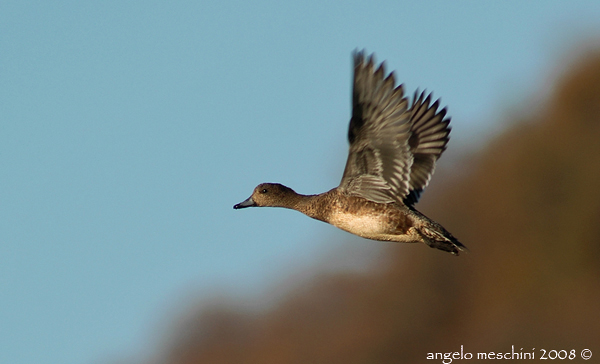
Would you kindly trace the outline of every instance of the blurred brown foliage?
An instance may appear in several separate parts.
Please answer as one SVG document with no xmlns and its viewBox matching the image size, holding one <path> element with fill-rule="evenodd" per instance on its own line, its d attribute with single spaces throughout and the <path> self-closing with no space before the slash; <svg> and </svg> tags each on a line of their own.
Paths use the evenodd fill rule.
<svg viewBox="0 0 600 364">
<path fill-rule="evenodd" d="M 544 106 L 532 111 L 474 156 L 463 162 L 468 168 L 445 178 L 443 190 L 436 190 L 430 204 L 418 207 L 429 216 L 440 222 L 471 249 L 469 253 L 456 257 L 421 246 L 386 245 L 387 267 L 371 273 L 323 273 L 288 293 L 277 306 L 259 314 L 218 308 L 200 310 L 195 319 L 182 325 L 180 339 L 171 344 L 165 358 L 167 364 L 221 363 L 424 363 L 427 353 L 458 351 L 462 344 L 470 352 L 510 352 L 511 346 L 526 351 L 544 349 L 589 349 L 600 356 L 600 185 L 600 53 L 587 53 L 559 79 Z"/>
</svg>

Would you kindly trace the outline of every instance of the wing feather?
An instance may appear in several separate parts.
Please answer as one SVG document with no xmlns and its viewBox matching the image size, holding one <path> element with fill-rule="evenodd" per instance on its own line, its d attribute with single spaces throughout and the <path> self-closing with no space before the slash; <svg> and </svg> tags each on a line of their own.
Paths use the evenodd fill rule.
<svg viewBox="0 0 600 364">
<path fill-rule="evenodd" d="M 375 68 L 373 55 L 366 58 L 364 52 L 354 52 L 354 79 L 352 97 L 352 113 L 348 133 L 348 138 L 350 145 L 348 158 L 339 189 L 351 195 L 355 195 L 380 203 L 404 203 L 411 205 L 417 202 L 421 193 L 428 183 L 435 168 L 436 161 L 445 149 L 448 141 L 450 119 L 446 117 L 446 108 L 439 110 L 439 99 L 432 103 L 432 95 L 425 92 L 415 92 L 410 108 L 402 85 L 395 87 L 395 77 L 393 72 L 386 76 L 384 63 Z"/>
<path fill-rule="evenodd" d="M 356 52 L 354 56 L 353 110 L 348 133 L 350 148 L 346 167 L 339 188 L 352 195 L 356 195 L 379 203 L 400 202 L 409 192 L 408 180 L 412 161 L 408 140 L 410 136 L 410 113 L 408 109 L 408 101 L 405 97 L 402 86 L 395 87 L 395 79 L 393 73 L 385 77 L 385 67 L 382 63 L 375 72 L 373 55 L 366 60 L 363 52 Z"/>
<path fill-rule="evenodd" d="M 431 93 L 425 99 L 425 90 L 417 97 L 418 91 L 415 93 L 411 107 L 411 120 L 412 124 L 410 141 L 411 151 L 414 157 L 414 162 L 411 168 L 409 194 L 404 200 L 405 205 L 413 205 L 418 201 L 422 192 L 429 182 L 435 170 L 436 162 L 444 151 L 449 140 L 450 127 L 449 126 L 450 118 L 445 118 L 447 111 L 446 107 L 438 111 L 439 103 L 438 99 L 431 105 Z"/>
</svg>

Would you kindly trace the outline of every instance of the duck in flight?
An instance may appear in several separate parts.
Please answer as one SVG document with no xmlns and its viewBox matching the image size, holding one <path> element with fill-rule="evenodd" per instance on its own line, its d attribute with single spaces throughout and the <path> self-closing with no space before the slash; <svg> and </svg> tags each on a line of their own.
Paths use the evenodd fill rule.
<svg viewBox="0 0 600 364">
<path fill-rule="evenodd" d="M 395 87 L 394 73 L 387 75 L 383 63 L 376 68 L 373 55 L 366 58 L 364 52 L 354 52 L 354 76 L 352 98 L 352 114 L 348 132 L 349 154 L 340 185 L 327 192 L 315 195 L 300 195 L 290 188 L 278 183 L 263 183 L 257 186 L 249 198 L 235 205 L 234 210 L 249 207 L 281 207 L 297 210 L 312 218 L 326 222 L 353 234 L 372 240 L 411 243 L 421 243 L 456 255 L 467 249 L 457 239 L 439 224 L 417 211 L 414 206 L 433 174 L 437 160 L 446 148 L 449 139 L 450 127 L 445 108 L 438 111 L 439 99 L 431 104 L 431 95 L 416 92 L 411 104 L 404 94 L 403 85 Z"/>
</svg>

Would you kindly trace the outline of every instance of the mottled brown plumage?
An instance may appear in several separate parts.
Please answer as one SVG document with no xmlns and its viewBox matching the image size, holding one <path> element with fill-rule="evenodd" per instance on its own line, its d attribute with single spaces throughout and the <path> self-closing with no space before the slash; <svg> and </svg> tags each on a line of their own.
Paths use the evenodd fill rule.
<svg viewBox="0 0 600 364">
<path fill-rule="evenodd" d="M 348 158 L 340 186 L 320 195 L 302 195 L 281 184 L 265 183 L 256 187 L 251 197 L 233 207 L 237 209 L 254 206 L 282 207 L 297 210 L 315 219 L 329 223 L 339 228 L 362 237 L 375 240 L 411 243 L 424 243 L 432 247 L 457 254 L 466 248 L 440 225 L 417 211 L 413 206 L 428 183 L 435 168 L 436 161 L 445 149 L 449 139 L 449 119 L 445 119 L 446 109 L 438 111 L 439 101 L 431 103 L 431 95 L 416 94 L 410 106 L 401 86 L 396 87 L 393 74 L 386 76 L 383 64 L 375 70 L 372 56 L 366 60 L 362 52 L 354 53 L 353 111 L 348 134 L 350 145 Z"/>
</svg>

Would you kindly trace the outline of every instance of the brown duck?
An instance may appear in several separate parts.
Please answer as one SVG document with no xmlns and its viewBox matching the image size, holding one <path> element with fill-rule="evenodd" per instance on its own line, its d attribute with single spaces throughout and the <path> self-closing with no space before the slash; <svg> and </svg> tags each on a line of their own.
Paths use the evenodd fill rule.
<svg viewBox="0 0 600 364">
<path fill-rule="evenodd" d="M 408 243 L 424 243 L 431 247 L 456 254 L 466 249 L 459 241 L 440 225 L 417 211 L 414 206 L 433 174 L 437 160 L 446 148 L 449 138 L 450 129 L 445 107 L 438 112 L 439 100 L 431 104 L 431 96 L 416 92 L 411 105 L 405 96 L 402 85 L 396 87 L 393 73 L 386 76 L 383 63 L 375 71 L 373 55 L 365 59 L 364 52 L 354 52 L 353 108 L 348 135 L 350 145 L 348 158 L 340 185 L 330 191 L 316 195 L 302 195 L 283 185 L 274 183 L 259 184 L 248 199 L 235 205 L 234 209 L 249 207 L 282 207 L 297 210 L 312 218 L 326 222 L 348 232 L 368 239 Z"/>
</svg>

